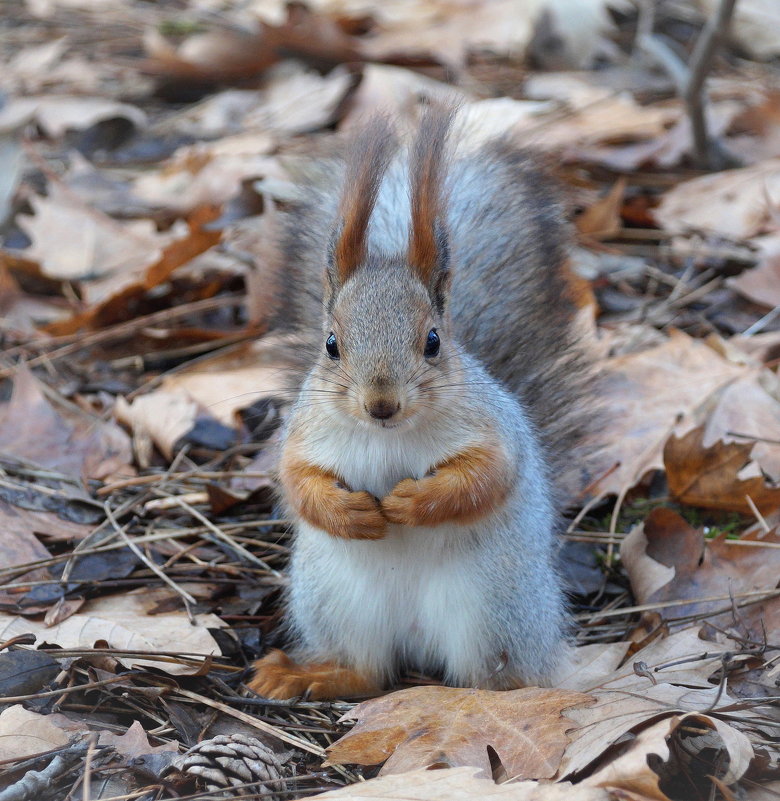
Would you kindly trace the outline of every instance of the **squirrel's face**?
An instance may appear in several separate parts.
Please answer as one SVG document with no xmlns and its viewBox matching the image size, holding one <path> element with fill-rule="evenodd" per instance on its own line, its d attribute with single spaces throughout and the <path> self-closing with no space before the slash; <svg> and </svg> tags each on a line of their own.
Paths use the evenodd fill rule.
<svg viewBox="0 0 780 801">
<path fill-rule="evenodd" d="M 332 298 L 326 315 L 321 354 L 314 372 L 312 385 L 323 394 L 311 402 L 330 403 L 334 410 L 385 429 L 414 424 L 416 420 L 437 412 L 437 399 L 448 394 L 446 385 L 458 381 L 451 376 L 460 368 L 455 343 L 450 339 L 448 322 L 416 275 L 401 261 L 383 260 L 358 269 Z"/>
</svg>

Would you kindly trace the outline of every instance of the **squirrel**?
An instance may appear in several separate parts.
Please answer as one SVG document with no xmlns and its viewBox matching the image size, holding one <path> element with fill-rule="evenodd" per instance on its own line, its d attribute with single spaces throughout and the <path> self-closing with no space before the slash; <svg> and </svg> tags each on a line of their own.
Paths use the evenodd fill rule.
<svg viewBox="0 0 780 801">
<path fill-rule="evenodd" d="M 577 304 L 568 264 L 568 230 L 554 184 L 526 152 L 501 137 L 459 155 L 452 146 L 454 111 L 432 104 L 424 111 L 412 143 L 403 146 L 386 118 L 373 119 L 343 156 L 328 164 L 326 179 L 289 212 L 282 239 L 286 262 L 277 297 L 287 324 L 316 340 L 316 350 L 282 433 L 279 467 L 281 493 L 294 530 L 287 609 L 292 651 L 274 650 L 256 662 L 249 687 L 263 697 L 329 699 L 378 694 L 408 668 L 437 673 L 450 685 L 497 689 L 551 684 L 571 653 L 563 582 L 556 568 L 557 535 L 564 520 L 558 476 L 585 428 L 578 400 L 588 373 L 574 327 Z"/>
</svg>

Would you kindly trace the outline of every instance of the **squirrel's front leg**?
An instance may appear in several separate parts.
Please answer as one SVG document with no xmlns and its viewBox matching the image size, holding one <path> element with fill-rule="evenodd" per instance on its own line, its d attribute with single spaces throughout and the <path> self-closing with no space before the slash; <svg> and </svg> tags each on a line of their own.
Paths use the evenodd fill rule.
<svg viewBox="0 0 780 801">
<path fill-rule="evenodd" d="M 389 522 L 411 526 L 433 526 L 448 522 L 469 523 L 481 518 L 495 510 L 505 501 L 512 484 L 512 472 L 508 461 L 501 447 L 497 445 L 475 446 L 465 450 L 437 466 L 432 474 L 419 480 L 403 479 L 381 502 L 382 513 Z"/>
<path fill-rule="evenodd" d="M 280 479 L 288 501 L 299 515 L 310 524 L 338 538 L 371 540 L 383 538 L 386 533 L 387 524 L 377 499 L 367 492 L 353 492 L 342 484 L 336 475 L 321 468 L 302 458 L 294 447 L 285 447 L 280 466 Z"/>
</svg>

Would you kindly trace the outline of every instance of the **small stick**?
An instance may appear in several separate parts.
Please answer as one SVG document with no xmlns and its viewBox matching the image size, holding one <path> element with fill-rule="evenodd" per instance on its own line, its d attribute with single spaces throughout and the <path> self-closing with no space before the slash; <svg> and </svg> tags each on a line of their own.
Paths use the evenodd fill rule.
<svg viewBox="0 0 780 801">
<path fill-rule="evenodd" d="M 684 93 L 684 97 L 691 122 L 695 161 L 703 169 L 714 169 L 717 155 L 722 162 L 722 154 L 717 153 L 713 144 L 709 139 L 705 114 L 704 85 L 714 57 L 728 30 L 737 0 L 721 0 L 717 13 L 708 19 L 697 40 L 689 65 L 690 73 Z"/>
<path fill-rule="evenodd" d="M 194 622 L 190 609 L 190 605 L 194 606 L 198 603 L 195 598 L 180 587 L 162 570 L 150 559 L 149 559 L 131 538 L 126 533 L 123 527 L 119 525 L 107 501 L 104 505 L 107 518 L 119 536 L 135 555 L 156 575 L 183 599 L 190 621 Z"/>
</svg>

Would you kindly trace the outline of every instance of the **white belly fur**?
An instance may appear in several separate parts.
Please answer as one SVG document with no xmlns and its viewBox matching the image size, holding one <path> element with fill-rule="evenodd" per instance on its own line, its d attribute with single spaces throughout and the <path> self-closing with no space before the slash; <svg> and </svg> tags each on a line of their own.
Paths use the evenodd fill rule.
<svg viewBox="0 0 780 801">
<path fill-rule="evenodd" d="M 485 586 L 471 559 L 469 528 L 451 523 L 433 528 L 390 526 L 383 541 L 341 541 L 303 521 L 298 521 L 292 568 L 294 577 L 290 601 L 293 622 L 305 647 L 314 658 L 337 658 L 374 675 L 386 674 L 402 659 L 421 666 L 446 665 L 447 673 L 466 677 L 491 656 L 478 653 L 485 641 L 477 635 L 484 618 Z M 453 442 L 452 434 L 388 431 L 359 426 L 348 435 L 332 431 L 318 439 L 312 454 L 315 462 L 338 473 L 353 490 L 365 490 L 382 498 L 404 477 L 422 478 L 434 465 L 454 454 L 442 452 L 440 442 Z"/>
</svg>

